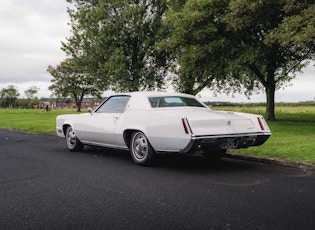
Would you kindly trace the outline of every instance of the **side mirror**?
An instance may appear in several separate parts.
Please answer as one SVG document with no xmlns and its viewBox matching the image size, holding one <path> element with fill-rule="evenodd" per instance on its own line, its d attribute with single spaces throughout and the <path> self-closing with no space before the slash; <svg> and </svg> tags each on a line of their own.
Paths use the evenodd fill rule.
<svg viewBox="0 0 315 230">
<path fill-rule="evenodd" d="M 92 114 L 93 111 L 92 108 L 88 108 L 87 112 L 88 110 L 88 113 Z"/>
</svg>

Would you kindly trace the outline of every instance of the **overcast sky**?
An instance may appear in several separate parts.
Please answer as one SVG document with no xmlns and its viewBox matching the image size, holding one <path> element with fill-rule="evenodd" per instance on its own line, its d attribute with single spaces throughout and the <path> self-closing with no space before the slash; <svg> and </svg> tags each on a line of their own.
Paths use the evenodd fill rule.
<svg viewBox="0 0 315 230">
<path fill-rule="evenodd" d="M 13 85 L 17 87 L 21 96 L 24 97 L 24 91 L 32 86 L 36 86 L 40 88 L 37 97 L 49 97 L 51 93 L 48 89 L 51 77 L 47 70 L 48 65 L 56 66 L 67 57 L 61 49 L 61 41 L 65 41 L 65 38 L 70 36 L 70 28 L 67 24 L 69 20 L 68 14 L 66 12 L 68 4 L 65 0 L 1 0 L 0 11 L 0 89 L 5 88 L 9 85 Z M 315 67 L 311 65 L 304 70 L 303 74 L 299 74 L 296 79 L 292 81 L 293 86 L 276 92 L 276 102 L 289 101 L 293 102 L 314 100 L 315 96 Z M 214 97 L 212 92 L 208 90 L 204 90 L 200 95 L 206 100 L 215 101 L 254 102 L 265 101 L 265 94 L 253 95 L 249 101 L 245 96 L 237 95 L 233 98 L 232 96 L 221 95 Z"/>
</svg>

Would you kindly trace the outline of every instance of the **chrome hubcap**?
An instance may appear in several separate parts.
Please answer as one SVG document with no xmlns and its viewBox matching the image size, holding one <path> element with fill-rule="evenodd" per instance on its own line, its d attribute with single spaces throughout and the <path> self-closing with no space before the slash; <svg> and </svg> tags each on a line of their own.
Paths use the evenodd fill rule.
<svg viewBox="0 0 315 230">
<path fill-rule="evenodd" d="M 144 159 L 147 155 L 148 149 L 148 143 L 146 138 L 143 134 L 139 133 L 134 137 L 133 148 L 133 152 L 135 157 L 140 160 Z"/>
<path fill-rule="evenodd" d="M 73 147 L 75 145 L 76 141 L 76 136 L 73 130 L 71 129 L 73 128 L 70 128 L 68 129 L 67 142 L 70 147 Z"/>
</svg>

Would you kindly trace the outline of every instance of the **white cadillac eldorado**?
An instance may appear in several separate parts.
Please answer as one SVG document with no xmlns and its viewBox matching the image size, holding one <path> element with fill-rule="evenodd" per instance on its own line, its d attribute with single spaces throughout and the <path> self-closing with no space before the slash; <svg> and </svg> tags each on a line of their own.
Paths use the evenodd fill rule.
<svg viewBox="0 0 315 230">
<path fill-rule="evenodd" d="M 211 159 L 218 159 L 224 155 L 228 148 L 244 148 L 263 144 L 271 134 L 270 130 L 263 117 L 259 115 L 232 112 L 214 111 L 191 95 L 176 93 L 154 92 L 133 92 L 116 94 L 107 98 L 99 107 L 89 113 L 61 115 L 56 118 L 56 131 L 58 136 L 65 138 L 68 148 L 72 151 L 79 151 L 83 149 L 84 145 L 88 145 L 130 150 L 132 158 L 137 165 L 149 165 L 158 153 L 200 153 Z"/>
</svg>

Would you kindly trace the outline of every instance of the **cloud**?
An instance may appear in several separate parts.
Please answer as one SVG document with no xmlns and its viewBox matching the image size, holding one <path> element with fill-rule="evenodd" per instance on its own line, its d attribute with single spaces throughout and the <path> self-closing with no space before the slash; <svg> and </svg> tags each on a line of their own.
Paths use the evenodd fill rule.
<svg viewBox="0 0 315 230">
<path fill-rule="evenodd" d="M 50 78 L 46 71 L 48 64 L 56 65 L 65 58 L 65 54 L 60 49 L 62 40 L 70 34 L 68 24 L 69 18 L 67 12 L 67 4 L 65 0 L 39 0 L 35 1 L 23 0 L 2 0 L 0 8 L 0 29 L 1 33 L 0 40 L 0 83 L 13 82 L 46 81 Z"/>
</svg>

